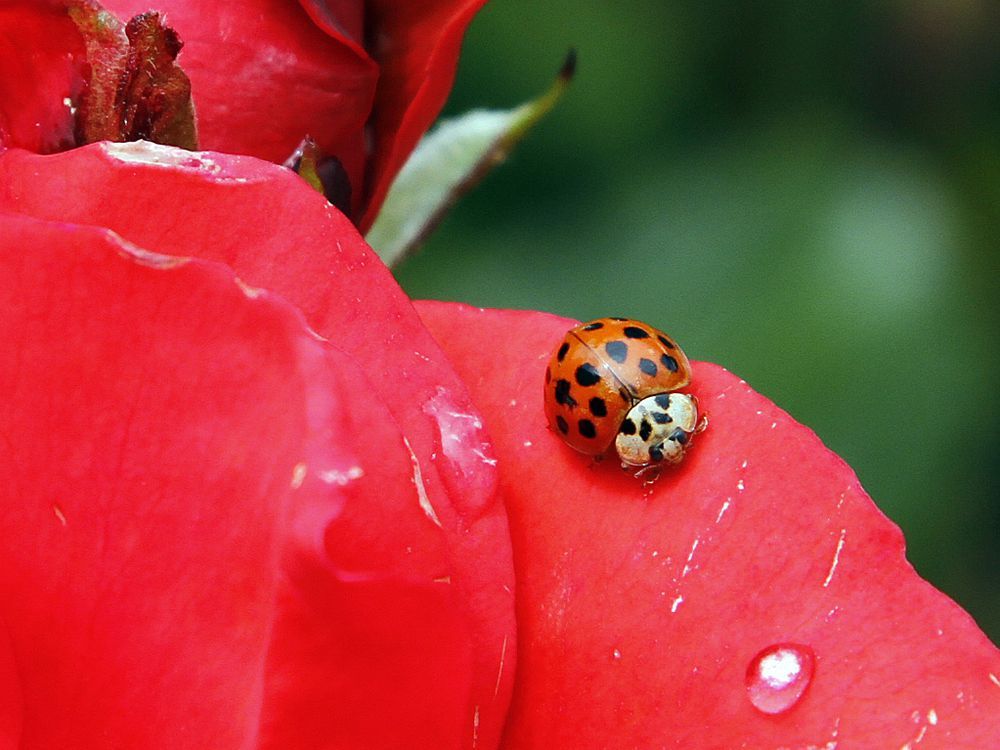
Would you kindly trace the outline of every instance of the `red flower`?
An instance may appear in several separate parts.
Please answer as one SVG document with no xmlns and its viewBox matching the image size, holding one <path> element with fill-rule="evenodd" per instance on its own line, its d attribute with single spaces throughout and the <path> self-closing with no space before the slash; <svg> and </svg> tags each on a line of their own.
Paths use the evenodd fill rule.
<svg viewBox="0 0 1000 750">
<path fill-rule="evenodd" d="M 201 148 L 251 155 L 282 163 L 306 136 L 312 136 L 322 153 L 339 160 L 351 189 L 350 211 L 363 229 L 371 224 L 392 179 L 440 109 L 451 87 L 463 31 L 485 0 L 438 0 L 416 3 L 396 3 L 383 0 L 348 0 L 332 3 L 315 0 L 227 0 L 207 5 L 189 0 L 164 0 L 154 5 L 183 43 L 177 61 L 190 78 Z M 98 5 L 94 0 L 13 0 L 0 4 L 0 144 L 46 153 L 73 147 L 75 119 L 92 66 L 87 57 L 87 45 L 108 46 L 108 21 L 95 22 Z M 102 4 L 123 22 L 151 7 L 141 0 L 105 0 Z"/>
<path fill-rule="evenodd" d="M 482 747 L 496 742 L 506 710 L 514 666 L 513 575 L 505 516 L 497 497 L 495 462 L 465 389 L 387 271 L 344 217 L 288 170 L 247 157 L 201 154 L 139 144 L 98 144 L 45 158 L 15 149 L 0 155 L 3 337 L 0 381 L 7 392 L 0 428 L 5 486 L 0 514 L 0 695 L 12 696 L 0 714 L 15 747 L 468 748 L 475 732 Z"/>
<path fill-rule="evenodd" d="M 0 427 L 4 495 L 0 515 L 0 737 L 13 747 L 537 748 L 994 747 L 1000 740 L 1000 655 L 963 611 L 916 576 L 903 557 L 900 533 L 873 506 L 851 473 L 813 434 L 722 369 L 697 362 L 692 387 L 712 421 L 683 464 L 648 490 L 608 462 L 594 466 L 547 431 L 540 403 L 543 364 L 570 322 L 540 313 L 486 311 L 426 302 L 418 310 L 457 368 L 457 375 L 388 273 L 345 219 L 289 172 L 254 159 L 136 144 L 99 144 L 46 158 L 15 149 L 0 155 L 0 386 L 6 395 Z"/>
</svg>

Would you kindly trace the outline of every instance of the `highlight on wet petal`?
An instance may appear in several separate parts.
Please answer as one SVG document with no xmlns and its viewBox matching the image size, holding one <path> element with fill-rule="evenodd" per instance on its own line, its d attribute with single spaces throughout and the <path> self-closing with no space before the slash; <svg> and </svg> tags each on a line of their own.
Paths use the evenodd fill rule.
<svg viewBox="0 0 1000 750">
<path fill-rule="evenodd" d="M 752 705 L 763 713 L 774 715 L 784 713 L 795 707 L 807 689 L 813 677 L 815 657 L 810 647 L 799 644 L 773 644 L 764 649 L 751 660 L 747 668 L 746 679 L 747 695 Z"/>
</svg>

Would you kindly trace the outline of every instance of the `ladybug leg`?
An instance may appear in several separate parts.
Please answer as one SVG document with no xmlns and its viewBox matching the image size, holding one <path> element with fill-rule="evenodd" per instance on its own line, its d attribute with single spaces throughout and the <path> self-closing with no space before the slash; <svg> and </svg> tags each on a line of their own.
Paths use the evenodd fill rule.
<svg viewBox="0 0 1000 750">
<path fill-rule="evenodd" d="M 709 424 L 709 419 L 707 415 L 702 415 L 702 416 L 693 434 L 699 434 L 705 431 Z"/>
<path fill-rule="evenodd" d="M 636 467 L 622 464 L 622 468 L 627 471 L 634 470 L 633 476 L 637 479 L 641 479 L 644 485 L 651 485 L 657 481 L 661 474 L 661 464 L 652 464 L 636 469 Z"/>
<path fill-rule="evenodd" d="M 662 464 L 648 464 L 645 466 L 635 466 L 622 462 L 622 471 L 628 471 L 637 479 L 641 479 L 643 484 L 647 485 L 651 484 L 660 478 L 660 473 L 663 468 Z"/>
</svg>

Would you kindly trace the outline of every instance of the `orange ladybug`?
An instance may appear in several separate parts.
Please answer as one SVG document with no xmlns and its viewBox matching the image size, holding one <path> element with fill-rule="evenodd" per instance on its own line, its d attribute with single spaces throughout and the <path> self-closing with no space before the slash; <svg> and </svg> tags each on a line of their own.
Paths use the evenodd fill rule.
<svg viewBox="0 0 1000 750">
<path fill-rule="evenodd" d="M 624 318 L 601 318 L 571 329 L 554 353 L 546 370 L 544 404 L 549 425 L 573 448 L 588 455 L 601 456 L 614 444 L 624 469 L 636 469 L 635 476 L 645 476 L 663 464 L 672 465 L 680 462 L 689 448 L 694 435 L 704 429 L 707 420 L 700 421 L 695 396 L 675 392 L 690 383 L 691 372 L 690 363 L 681 348 L 665 333 L 640 321 Z"/>
</svg>

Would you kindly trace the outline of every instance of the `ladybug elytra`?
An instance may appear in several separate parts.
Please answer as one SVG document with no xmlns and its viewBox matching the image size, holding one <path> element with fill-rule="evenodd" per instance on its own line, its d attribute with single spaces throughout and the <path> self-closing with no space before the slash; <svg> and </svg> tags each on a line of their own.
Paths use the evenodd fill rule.
<svg viewBox="0 0 1000 750">
<path fill-rule="evenodd" d="M 545 412 L 550 425 L 572 448 L 589 455 L 600 456 L 614 446 L 624 469 L 636 469 L 635 476 L 644 476 L 661 466 L 678 464 L 690 447 L 694 435 L 704 429 L 707 420 L 699 420 L 697 401 L 693 395 L 675 392 L 690 383 L 691 372 L 690 363 L 681 348 L 665 333 L 642 322 L 624 318 L 601 318 L 570 329 L 552 356 L 545 375 Z"/>
</svg>

